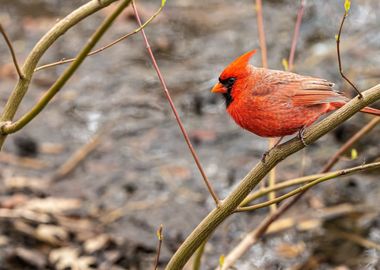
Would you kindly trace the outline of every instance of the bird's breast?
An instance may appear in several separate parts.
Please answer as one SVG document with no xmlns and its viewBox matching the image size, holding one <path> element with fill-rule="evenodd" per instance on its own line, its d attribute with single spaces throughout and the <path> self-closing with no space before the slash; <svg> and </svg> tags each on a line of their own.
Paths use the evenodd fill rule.
<svg viewBox="0 0 380 270">
<path fill-rule="evenodd" d="M 293 134 L 305 126 L 308 126 L 318 119 L 323 114 L 326 112 L 325 105 L 320 105 L 296 107 L 291 104 L 291 102 L 285 99 L 277 99 L 272 96 L 257 96 L 252 98 L 244 100 L 239 100 L 237 99 L 228 106 L 227 111 L 237 124 L 243 128 L 257 135 L 264 137 L 280 137 Z"/>
</svg>

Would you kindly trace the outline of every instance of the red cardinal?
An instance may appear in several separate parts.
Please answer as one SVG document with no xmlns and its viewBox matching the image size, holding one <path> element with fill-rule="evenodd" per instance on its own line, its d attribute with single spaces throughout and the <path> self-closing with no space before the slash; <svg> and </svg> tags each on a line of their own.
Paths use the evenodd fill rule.
<svg viewBox="0 0 380 270">
<path fill-rule="evenodd" d="M 226 101 L 227 111 L 238 125 L 251 132 L 263 137 L 282 137 L 299 132 L 301 139 L 304 128 L 310 125 L 318 119 L 321 115 L 337 109 L 345 105 L 348 99 L 332 88 L 334 84 L 326 80 L 312 77 L 299 75 L 294 73 L 261 68 L 257 68 L 249 64 L 249 60 L 255 52 L 255 50 L 246 53 L 235 60 L 222 72 L 219 78 L 219 82 L 212 88 L 211 92 L 216 93 L 222 93 Z M 380 110 L 367 107 L 360 111 L 367 113 L 380 116 Z"/>
</svg>

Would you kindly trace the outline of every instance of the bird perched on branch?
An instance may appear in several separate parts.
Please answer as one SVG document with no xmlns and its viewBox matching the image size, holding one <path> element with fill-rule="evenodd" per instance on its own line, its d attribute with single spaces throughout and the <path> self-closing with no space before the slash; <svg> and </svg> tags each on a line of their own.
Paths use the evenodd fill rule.
<svg viewBox="0 0 380 270">
<path fill-rule="evenodd" d="M 299 132 L 299 136 L 305 145 L 302 135 L 304 128 L 309 126 L 317 120 L 320 116 L 344 106 L 349 99 L 339 92 L 333 89 L 334 84 L 326 80 L 308 76 L 304 76 L 289 72 L 259 68 L 253 66 L 248 62 L 256 50 L 252 50 L 239 57 L 226 67 L 219 77 L 219 82 L 212 88 L 211 92 L 216 93 L 220 93 L 225 97 L 227 111 L 237 124 L 243 128 L 253 133 L 263 137 L 282 137 Z M 361 110 L 362 112 L 380 116 L 380 110 L 368 107 Z"/>
</svg>

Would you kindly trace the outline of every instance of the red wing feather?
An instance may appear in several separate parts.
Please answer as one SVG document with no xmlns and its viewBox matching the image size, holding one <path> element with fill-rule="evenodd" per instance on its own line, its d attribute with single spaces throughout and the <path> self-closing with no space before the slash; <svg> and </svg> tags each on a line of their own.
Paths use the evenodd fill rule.
<svg viewBox="0 0 380 270">
<path fill-rule="evenodd" d="M 346 98 L 333 89 L 334 84 L 326 80 L 312 77 L 299 75 L 294 73 L 275 70 L 271 70 L 261 69 L 261 72 L 264 73 L 264 82 L 271 86 L 265 88 L 271 89 L 273 94 L 280 93 L 289 98 L 290 98 L 294 106 L 306 106 L 327 103 L 345 101 Z M 261 88 L 259 93 L 264 92 Z"/>
<path fill-rule="evenodd" d="M 292 101 L 295 106 L 303 106 L 334 102 L 341 101 L 345 100 L 344 96 L 337 92 L 333 88 L 334 84 L 325 80 L 321 79 L 313 78 L 309 78 L 305 77 L 300 83 L 299 88 L 295 92 L 293 98 L 292 96 Z"/>
</svg>

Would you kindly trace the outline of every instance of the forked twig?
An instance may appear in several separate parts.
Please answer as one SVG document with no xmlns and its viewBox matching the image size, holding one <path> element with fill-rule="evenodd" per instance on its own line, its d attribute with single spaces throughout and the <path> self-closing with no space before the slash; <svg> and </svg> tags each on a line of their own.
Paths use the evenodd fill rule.
<svg viewBox="0 0 380 270">
<path fill-rule="evenodd" d="M 173 101 L 172 100 L 168 88 L 159 68 L 154 55 L 152 51 L 144 30 L 145 29 L 141 29 L 141 33 L 143 37 L 146 47 L 155 70 L 157 74 L 164 91 L 166 97 L 174 114 L 176 120 L 186 142 L 192 155 L 195 162 L 213 199 L 214 199 L 216 205 L 218 208 L 220 201 L 212 186 L 207 177 L 194 148 L 180 118 Z M 142 26 L 141 20 L 138 13 L 135 2 L 132 0 L 132 5 L 137 22 L 140 27 Z"/>
<path fill-rule="evenodd" d="M 336 163 L 339 159 L 341 155 L 348 151 L 349 148 L 364 136 L 367 134 L 375 127 L 380 123 L 380 117 L 375 117 L 367 124 L 363 127 L 355 134 L 342 146 L 340 148 L 329 161 L 328 161 L 323 170 L 325 171 L 329 171 Z"/>
<path fill-rule="evenodd" d="M 7 44 L 11 54 L 13 61 L 14 64 L 17 71 L 18 75 L 20 79 L 24 79 L 24 76 L 21 71 L 18 64 L 17 60 L 12 44 L 3 27 L 1 23 L 0 24 L 0 31 L 4 38 Z"/>
<path fill-rule="evenodd" d="M 297 194 L 305 191 L 318 184 L 326 181 L 332 179 L 349 174 L 351 174 L 355 172 L 366 171 L 371 169 L 375 169 L 380 167 L 380 162 L 372 163 L 339 171 L 332 173 L 320 178 L 316 179 L 289 192 L 272 200 L 261 203 L 256 204 L 251 206 L 241 207 L 236 210 L 236 212 L 250 211 L 265 207 L 275 203 L 280 202 Z"/>
<path fill-rule="evenodd" d="M 359 96 L 359 98 L 362 98 L 363 97 L 361 93 L 353 83 L 344 75 L 342 67 L 340 52 L 340 41 L 342 29 L 346 18 L 348 16 L 348 12 L 350 8 L 350 1 L 345 0 L 345 12 L 342 18 L 338 34 L 336 37 L 337 56 L 338 57 L 339 71 L 342 77 L 352 86 Z"/>
<path fill-rule="evenodd" d="M 104 20 L 78 54 L 75 61 L 74 60 L 71 64 L 54 83 L 44 94 L 38 102 L 27 112 L 16 121 L 12 123 L 6 122 L 0 122 L 0 135 L 5 136 L 8 134 L 13 133 L 21 129 L 36 117 L 67 82 L 79 67 L 85 59 L 87 55 L 112 24 L 114 21 L 129 4 L 132 0 L 123 0 L 115 10 Z M 0 144 L 1 146 L 1 139 Z"/>
<path fill-rule="evenodd" d="M 91 56 L 97 54 L 107 49 L 120 42 L 137 33 L 147 26 L 147 25 L 157 17 L 162 10 L 166 2 L 162 1 L 162 3 L 159 9 L 141 26 L 137 28 L 133 31 L 125 35 L 102 47 L 91 52 L 86 57 Z M 76 58 L 72 58 L 68 59 L 62 59 L 62 60 L 47 64 L 35 68 L 34 72 L 35 72 L 51 67 L 68 63 L 72 62 L 76 60 Z"/>
</svg>

